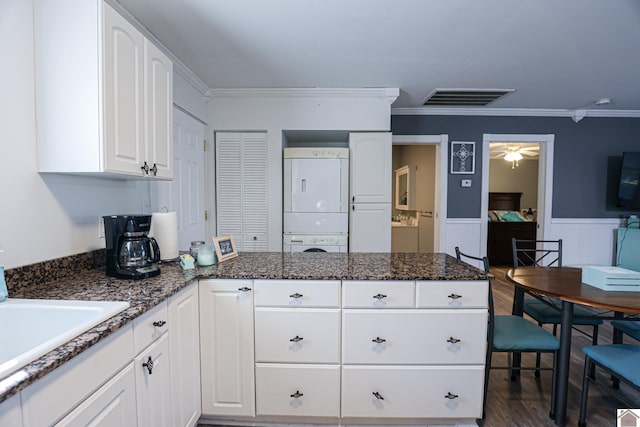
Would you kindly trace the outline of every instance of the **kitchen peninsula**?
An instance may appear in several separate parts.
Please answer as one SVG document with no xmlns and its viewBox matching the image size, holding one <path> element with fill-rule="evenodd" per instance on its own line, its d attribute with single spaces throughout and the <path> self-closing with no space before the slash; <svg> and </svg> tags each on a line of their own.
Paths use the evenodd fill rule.
<svg viewBox="0 0 640 427">
<path fill-rule="evenodd" d="M 110 300 L 128 301 L 131 307 L 0 381 L 0 405 L 35 387 L 74 360 L 133 323 L 135 341 L 136 323 L 170 301 L 189 287 L 199 300 L 199 339 L 202 388 L 202 423 L 216 419 L 309 422 L 341 418 L 343 423 L 367 420 L 405 422 L 428 419 L 451 425 L 481 417 L 487 311 L 488 277 L 484 272 L 445 254 L 301 253 L 242 253 L 236 258 L 217 265 L 182 272 L 176 264 L 161 264 L 161 276 L 137 281 L 108 278 L 102 268 L 89 269 L 61 279 L 42 281 L 24 274 L 8 274 L 11 298 Z M 76 402 L 52 421 L 69 416 L 83 406 Z"/>
</svg>

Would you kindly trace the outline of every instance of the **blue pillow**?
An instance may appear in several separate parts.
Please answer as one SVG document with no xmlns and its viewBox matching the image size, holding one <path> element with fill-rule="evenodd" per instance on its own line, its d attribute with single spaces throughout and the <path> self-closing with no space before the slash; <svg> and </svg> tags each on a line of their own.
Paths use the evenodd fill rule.
<svg viewBox="0 0 640 427">
<path fill-rule="evenodd" d="M 509 222 L 524 222 L 523 218 L 514 212 L 510 211 L 508 212 L 507 212 L 501 216 L 501 220 Z"/>
</svg>

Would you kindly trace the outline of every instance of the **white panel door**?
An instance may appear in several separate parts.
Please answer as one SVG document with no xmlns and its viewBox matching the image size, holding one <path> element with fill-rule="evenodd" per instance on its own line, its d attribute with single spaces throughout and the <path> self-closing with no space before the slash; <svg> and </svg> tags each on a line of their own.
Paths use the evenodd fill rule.
<svg viewBox="0 0 640 427">
<path fill-rule="evenodd" d="M 252 280 L 199 280 L 200 311 L 201 371 L 202 395 L 202 414 L 207 415 L 255 416 L 255 406 L 253 301 Z"/>
<path fill-rule="evenodd" d="M 171 389 L 172 397 L 172 426 L 179 427 L 195 426 L 201 414 L 200 367 L 199 318 L 198 288 L 197 283 L 193 283 L 169 299 L 168 311 L 169 315 L 168 319 L 169 331 Z"/>
<path fill-rule="evenodd" d="M 341 212 L 341 159 L 291 159 L 291 212 Z"/>
<path fill-rule="evenodd" d="M 179 109 L 173 108 L 173 161 L 174 177 L 172 181 L 158 182 L 158 209 L 177 212 L 178 232 L 178 249 L 183 250 L 189 250 L 190 242 L 196 240 L 206 240 L 205 206 L 204 141 L 204 125 Z"/>
<path fill-rule="evenodd" d="M 105 170 L 143 175 L 141 168 L 145 157 L 144 94 L 144 36 L 105 2 L 104 7 L 104 95 L 105 107 L 104 111 L 105 121 L 104 131 L 105 135 Z"/>
<path fill-rule="evenodd" d="M 375 132 L 371 133 L 350 133 L 349 138 L 350 153 L 351 193 L 351 203 L 391 203 L 392 161 L 392 138 L 391 133 L 383 132 Z"/>
<path fill-rule="evenodd" d="M 173 160 L 173 140 L 172 136 L 173 126 L 172 116 L 173 108 L 173 63 L 163 52 L 150 42 L 145 39 L 145 60 L 146 92 L 145 97 L 146 131 L 146 154 L 145 158 L 151 170 L 150 175 L 169 179 L 173 178 L 172 164 Z"/>
<path fill-rule="evenodd" d="M 349 252 L 391 252 L 391 203 L 384 204 L 354 204 L 351 209 L 349 221 L 350 225 L 349 230 Z"/>
</svg>

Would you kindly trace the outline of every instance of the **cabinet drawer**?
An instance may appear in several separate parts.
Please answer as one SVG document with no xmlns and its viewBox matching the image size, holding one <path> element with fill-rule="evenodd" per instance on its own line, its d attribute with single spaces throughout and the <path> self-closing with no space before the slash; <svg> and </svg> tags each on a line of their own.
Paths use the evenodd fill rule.
<svg viewBox="0 0 640 427">
<path fill-rule="evenodd" d="M 137 354 L 146 348 L 150 344 L 168 330 L 167 319 L 168 321 L 168 313 L 166 300 L 142 315 L 134 319 L 133 324 L 134 343 L 135 353 Z"/>
<path fill-rule="evenodd" d="M 458 311 L 454 310 L 437 310 L 389 310 L 382 313 L 378 310 L 343 310 L 343 335 L 342 358 L 343 364 L 483 364 L 485 359 L 487 318 L 487 311 L 482 309 Z"/>
<path fill-rule="evenodd" d="M 471 367 L 423 366 L 415 367 L 393 366 L 343 366 L 342 371 L 342 417 L 373 417 L 380 418 L 395 417 L 406 418 L 410 417 L 421 418 L 480 418 L 482 414 L 482 403 L 484 370 L 483 366 Z"/>
<path fill-rule="evenodd" d="M 416 298 L 418 307 L 433 308 L 486 308 L 488 305 L 488 281 L 416 281 Z"/>
<path fill-rule="evenodd" d="M 256 361 L 261 362 L 319 363 L 339 363 L 340 351 L 340 309 L 292 309 L 270 308 L 255 308 L 255 347 Z"/>
<path fill-rule="evenodd" d="M 334 307 L 336 308 L 340 306 L 340 281 L 316 281 L 294 280 L 254 280 L 254 300 L 256 306 L 293 307 Z"/>
<path fill-rule="evenodd" d="M 284 415 L 338 417 L 340 413 L 340 369 L 338 365 L 290 365 L 256 364 L 256 401 L 257 415 Z"/>
<path fill-rule="evenodd" d="M 343 296 L 343 307 L 348 308 L 412 308 L 415 304 L 415 293 L 413 281 L 344 281 L 342 290 Z"/>
</svg>

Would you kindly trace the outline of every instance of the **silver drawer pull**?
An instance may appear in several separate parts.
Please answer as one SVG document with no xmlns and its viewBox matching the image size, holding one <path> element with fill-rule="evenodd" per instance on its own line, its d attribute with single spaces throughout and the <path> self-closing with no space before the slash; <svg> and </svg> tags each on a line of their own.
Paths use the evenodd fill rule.
<svg viewBox="0 0 640 427">
<path fill-rule="evenodd" d="M 290 395 L 290 397 L 295 398 L 296 398 L 296 399 L 301 397 L 305 394 L 299 392 L 299 391 L 298 389 L 295 393 Z"/>
<path fill-rule="evenodd" d="M 455 394 L 453 394 L 449 392 L 448 391 L 447 395 L 444 396 L 445 398 L 453 400 L 453 399 L 457 399 L 459 396 Z"/>
<path fill-rule="evenodd" d="M 158 327 L 163 327 L 166 323 L 166 321 L 162 320 L 158 321 L 153 322 L 153 326 Z"/>
<path fill-rule="evenodd" d="M 386 342 L 386 339 L 383 339 L 379 337 L 376 337 L 376 338 L 371 341 L 377 343 L 378 343 L 378 344 Z"/>
<path fill-rule="evenodd" d="M 372 393 L 376 399 L 380 400 L 384 400 L 383 396 L 378 392 L 374 392 Z"/>
<path fill-rule="evenodd" d="M 297 293 L 297 292 L 288 296 L 290 296 L 290 298 L 298 299 L 303 297 L 303 294 Z"/>
<path fill-rule="evenodd" d="M 374 294 L 373 298 L 379 300 L 381 300 L 387 297 L 387 295 L 379 293 L 375 295 Z"/>
<path fill-rule="evenodd" d="M 448 342 L 453 344 L 458 343 L 462 340 L 453 337 L 449 337 L 451 338 L 447 339 L 447 343 Z"/>
<path fill-rule="evenodd" d="M 288 341 L 293 342 L 295 342 L 296 343 L 303 340 L 305 338 L 301 337 L 300 337 L 296 335 L 296 336 Z"/>
<path fill-rule="evenodd" d="M 238 290 L 243 292 L 247 292 L 251 290 L 251 288 L 244 286 L 246 287 L 239 288 Z"/>
<path fill-rule="evenodd" d="M 463 296 L 459 295 L 453 293 L 449 295 L 448 298 L 456 300 L 457 299 L 461 298 Z"/>
</svg>

